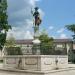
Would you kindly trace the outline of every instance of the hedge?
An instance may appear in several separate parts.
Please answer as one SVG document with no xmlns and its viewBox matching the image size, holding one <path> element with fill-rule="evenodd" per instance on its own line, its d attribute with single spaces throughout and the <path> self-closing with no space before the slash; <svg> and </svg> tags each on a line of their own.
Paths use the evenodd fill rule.
<svg viewBox="0 0 75 75">
<path fill-rule="evenodd" d="M 22 55 L 22 52 L 20 47 L 6 47 L 6 51 L 7 55 Z"/>
</svg>

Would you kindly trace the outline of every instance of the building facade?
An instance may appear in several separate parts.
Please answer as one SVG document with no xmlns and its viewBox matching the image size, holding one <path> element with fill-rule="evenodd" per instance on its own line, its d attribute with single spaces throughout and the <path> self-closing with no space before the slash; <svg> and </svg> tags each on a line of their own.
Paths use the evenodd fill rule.
<svg viewBox="0 0 75 75">
<path fill-rule="evenodd" d="M 59 50 L 63 52 L 62 54 L 65 54 L 63 53 L 67 54 L 69 50 L 72 50 L 74 45 L 75 44 L 73 44 L 71 39 L 54 39 L 54 44 L 55 50 Z M 23 53 L 26 54 L 32 54 L 32 48 L 33 44 L 32 41 L 34 40 L 16 40 L 16 45 L 21 47 Z"/>
<path fill-rule="evenodd" d="M 55 49 L 56 51 L 59 50 L 62 51 L 62 54 L 67 53 L 67 55 L 70 50 L 73 50 L 73 48 L 75 48 L 75 43 L 73 43 L 71 39 L 54 39 L 54 46 L 55 46 Z M 32 42 L 34 40 L 30 39 L 30 40 L 16 40 L 16 46 L 18 46 L 21 47 L 22 52 L 24 55 L 32 55 L 32 47 L 33 47 L 33 43 Z M 3 52 L 0 51 L 0 57 L 2 57 L 4 55 L 4 49 Z M 71 59 L 73 54 L 74 55 L 74 54 L 69 53 L 70 55 L 69 59 Z M 63 52 L 65 52 L 63 53 Z M 74 57 L 74 56 L 73 57 Z M 74 58 L 75 59 L 75 58 Z"/>
</svg>

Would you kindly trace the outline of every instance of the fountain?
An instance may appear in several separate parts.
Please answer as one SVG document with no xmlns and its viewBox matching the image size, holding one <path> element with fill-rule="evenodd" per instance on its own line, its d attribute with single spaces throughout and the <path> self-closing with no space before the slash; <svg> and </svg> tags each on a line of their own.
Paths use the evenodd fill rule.
<svg viewBox="0 0 75 75">
<path fill-rule="evenodd" d="M 35 11 L 33 12 L 32 10 L 33 19 L 34 17 L 34 23 L 33 21 L 34 25 L 33 27 L 34 29 L 34 40 L 32 41 L 33 43 L 34 48 L 35 46 L 35 53 L 34 51 L 33 55 L 14 55 L 16 56 L 12 55 L 13 56 L 9 55 L 8 57 L 8 55 L 3 57 L 4 59 L 4 68 L 9 69 L 9 70 L 12 69 L 15 71 L 16 68 L 21 70 L 18 71 L 22 71 L 26 74 L 24 75 L 50 75 L 50 73 L 54 72 L 55 73 L 54 69 L 62 69 L 67 68 L 68 62 L 68 55 L 39 55 L 41 54 L 40 47 L 39 49 L 41 41 L 37 38 L 39 38 L 39 27 L 41 23 L 40 14 L 38 11 L 39 8 L 37 7 L 35 7 Z M 18 64 L 21 59 L 21 61 L 19 65 L 21 68 L 18 68 Z"/>
</svg>

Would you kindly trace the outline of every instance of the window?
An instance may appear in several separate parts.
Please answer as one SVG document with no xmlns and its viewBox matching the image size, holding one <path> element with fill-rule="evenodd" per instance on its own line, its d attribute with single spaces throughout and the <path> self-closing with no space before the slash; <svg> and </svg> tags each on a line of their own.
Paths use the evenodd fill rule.
<svg viewBox="0 0 75 75">
<path fill-rule="evenodd" d="M 64 46 L 60 44 L 61 45 L 57 45 L 57 47 L 62 48 Z"/>
<path fill-rule="evenodd" d="M 55 50 L 63 50 L 64 48 L 64 44 L 58 44 L 55 46 Z"/>
</svg>

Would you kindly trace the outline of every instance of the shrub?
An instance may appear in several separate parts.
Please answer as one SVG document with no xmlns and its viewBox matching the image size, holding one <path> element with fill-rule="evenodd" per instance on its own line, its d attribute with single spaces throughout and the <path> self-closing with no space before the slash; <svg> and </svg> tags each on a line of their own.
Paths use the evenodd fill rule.
<svg viewBox="0 0 75 75">
<path fill-rule="evenodd" d="M 3 60 L 0 60 L 0 63 L 3 63 Z"/>
<path fill-rule="evenodd" d="M 74 63 L 75 63 L 75 55 L 74 50 L 69 50 L 68 55 L 68 61 Z"/>
<path fill-rule="evenodd" d="M 22 52 L 20 47 L 6 47 L 6 51 L 7 55 L 22 55 Z"/>
</svg>

